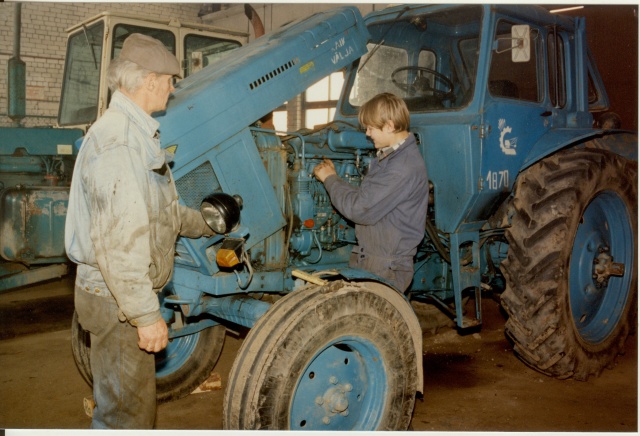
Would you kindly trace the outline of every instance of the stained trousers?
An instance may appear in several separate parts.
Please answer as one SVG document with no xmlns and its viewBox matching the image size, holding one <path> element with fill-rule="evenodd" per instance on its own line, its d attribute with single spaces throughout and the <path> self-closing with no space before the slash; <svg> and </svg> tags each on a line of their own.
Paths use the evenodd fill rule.
<svg viewBox="0 0 640 436">
<path fill-rule="evenodd" d="M 90 332 L 91 343 L 90 354 L 90 364 L 93 381 L 93 393 L 96 406 L 93 413 L 91 428 L 98 429 L 153 429 L 156 413 L 156 384 L 154 355 L 141 350 L 137 345 L 138 339 L 137 329 L 126 322 L 121 322 L 118 317 L 119 310 L 114 297 L 95 295 L 77 286 L 75 290 L 75 306 L 81 327 Z"/>
<path fill-rule="evenodd" d="M 386 257 L 372 255 L 364 252 L 363 248 L 359 246 L 354 246 L 350 257 L 349 266 L 353 268 L 358 268 L 366 270 L 375 274 L 385 279 L 397 288 L 400 292 L 404 292 L 410 285 L 414 274 L 412 257 L 407 256 L 403 257 L 386 258 Z"/>
</svg>

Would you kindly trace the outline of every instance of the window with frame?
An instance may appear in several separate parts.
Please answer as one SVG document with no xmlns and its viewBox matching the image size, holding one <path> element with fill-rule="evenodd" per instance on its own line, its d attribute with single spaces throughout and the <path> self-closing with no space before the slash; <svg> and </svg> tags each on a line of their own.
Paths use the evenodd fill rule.
<svg viewBox="0 0 640 436">
<path fill-rule="evenodd" d="M 561 35 L 553 31 L 547 35 L 547 53 L 548 73 L 549 93 L 552 106 L 561 108 L 566 105 L 566 84 L 564 54 L 564 43 Z"/>
<path fill-rule="evenodd" d="M 530 41 L 531 45 L 531 52 L 530 59 L 526 62 L 512 62 L 512 45 L 511 29 L 514 23 L 501 20 L 497 26 L 495 40 L 496 44 L 492 55 L 489 76 L 488 86 L 490 94 L 495 97 L 515 99 L 536 102 L 542 101 L 540 77 L 538 73 L 540 45 L 537 30 L 532 28 Z"/>
<path fill-rule="evenodd" d="M 184 39 L 184 51 L 186 60 L 184 70 L 184 78 L 194 73 L 205 67 L 218 61 L 226 54 L 230 51 L 241 46 L 238 41 L 228 40 L 209 36 L 189 34 Z"/>
<path fill-rule="evenodd" d="M 125 41 L 131 34 L 138 33 L 150 36 L 162 42 L 166 49 L 173 54 L 176 55 L 176 42 L 175 35 L 171 32 L 167 30 L 152 28 L 127 24 L 119 24 L 114 27 L 113 47 L 112 45 L 111 59 L 114 59 L 118 57 L 121 51 Z M 107 101 L 110 102 L 112 95 L 111 90 L 108 90 Z"/>
<path fill-rule="evenodd" d="M 333 119 L 344 81 L 344 72 L 338 71 L 317 82 L 305 91 L 302 103 L 303 123 L 304 127 L 311 129 L 319 125 L 325 124 Z"/>
<path fill-rule="evenodd" d="M 322 79 L 309 87 L 306 91 L 277 108 L 272 112 L 274 129 L 279 132 L 294 131 L 304 128 L 312 129 L 316 126 L 326 124 L 332 120 L 334 116 L 337 104 L 344 81 L 344 74 L 341 70 Z"/>
<path fill-rule="evenodd" d="M 357 75 L 348 100 L 353 107 L 359 107 L 376 95 L 383 92 L 399 93 L 398 87 L 393 84 L 392 77 L 394 70 L 400 67 L 409 65 L 409 59 L 407 51 L 402 48 L 370 43 L 367 45 L 368 53 L 361 60 Z"/>
<path fill-rule="evenodd" d="M 63 88 L 59 110 L 58 122 L 60 126 L 92 123 L 97 117 L 97 112 L 99 97 L 101 64 L 103 44 L 104 22 L 101 21 L 76 33 L 69 38 L 63 82 Z"/>
<path fill-rule="evenodd" d="M 168 51 L 175 55 L 176 53 L 176 42 L 174 34 L 167 30 L 151 28 L 127 24 L 119 24 L 114 27 L 113 47 L 112 48 L 111 59 L 117 58 L 125 41 L 132 33 L 139 33 L 147 35 L 159 40 L 164 44 Z"/>
<path fill-rule="evenodd" d="M 275 110 L 272 114 L 273 118 L 272 118 L 275 131 L 284 132 L 288 131 L 288 117 L 286 105 L 286 101 L 283 106 Z M 298 130 L 294 128 L 293 130 Z"/>
</svg>

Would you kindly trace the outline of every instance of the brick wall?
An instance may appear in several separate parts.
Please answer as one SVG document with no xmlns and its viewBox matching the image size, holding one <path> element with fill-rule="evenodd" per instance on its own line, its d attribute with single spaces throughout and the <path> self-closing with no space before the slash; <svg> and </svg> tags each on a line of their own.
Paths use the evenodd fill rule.
<svg viewBox="0 0 640 436">
<path fill-rule="evenodd" d="M 64 64 L 66 44 L 66 29 L 103 11 L 122 12 L 141 16 L 165 18 L 175 18 L 182 21 L 201 22 L 198 16 L 202 3 L 67 3 L 45 2 L 22 2 L 22 21 L 20 57 L 26 64 L 27 101 L 26 106 L 27 117 L 21 123 L 26 127 L 55 125 L 57 116 Z M 12 121 L 7 117 L 8 91 L 7 67 L 8 61 L 13 56 L 14 38 L 14 21 L 15 5 L 10 2 L 0 2 L 0 126 L 12 126 Z"/>
</svg>

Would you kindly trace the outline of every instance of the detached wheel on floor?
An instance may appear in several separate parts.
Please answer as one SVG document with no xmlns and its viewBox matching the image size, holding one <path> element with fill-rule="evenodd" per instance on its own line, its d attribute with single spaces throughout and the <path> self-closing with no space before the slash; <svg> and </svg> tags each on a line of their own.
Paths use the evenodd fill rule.
<svg viewBox="0 0 640 436">
<path fill-rule="evenodd" d="M 181 398 L 189 394 L 209 377 L 221 353 L 224 342 L 226 331 L 225 326 L 217 325 L 191 335 L 176 338 L 170 341 L 166 349 L 156 355 L 156 394 L 158 402 L 167 402 Z M 89 385 L 93 384 L 90 363 L 90 334 L 82 328 L 78 321 L 76 312 L 74 314 L 72 324 L 72 350 L 75 362 L 82 376 Z"/>
<path fill-rule="evenodd" d="M 408 303 L 395 291 L 377 284 L 362 284 L 335 282 L 322 287 L 310 286 L 294 292 L 279 300 L 251 329 L 235 360 L 225 392 L 223 418 L 223 429 L 326 430 L 407 430 L 411 419 L 418 383 L 417 366 L 422 359 L 417 357 L 411 328 L 420 324 L 409 324 L 400 303 L 415 317 Z"/>
<path fill-rule="evenodd" d="M 636 316 L 637 288 L 637 164 L 603 150 L 581 149 L 558 153 L 525 170 L 518 179 L 513 205 L 515 213 L 511 227 L 507 232 L 510 252 L 501 266 L 508 282 L 501 303 L 509 315 L 505 331 L 513 341 L 515 351 L 526 364 L 550 376 L 585 380 L 592 375 L 599 375 L 604 368 L 613 366 L 617 355 L 623 352 L 625 342 Z"/>
</svg>

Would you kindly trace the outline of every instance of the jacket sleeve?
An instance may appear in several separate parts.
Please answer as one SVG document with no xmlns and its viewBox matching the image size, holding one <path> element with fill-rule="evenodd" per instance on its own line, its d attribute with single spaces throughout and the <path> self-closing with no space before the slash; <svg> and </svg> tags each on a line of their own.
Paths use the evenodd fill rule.
<svg viewBox="0 0 640 436">
<path fill-rule="evenodd" d="M 149 218 L 144 195 L 148 190 L 144 167 L 138 154 L 127 146 L 115 144 L 101 145 L 101 152 L 97 153 L 83 172 L 83 178 L 91 211 L 91 228 L 90 233 L 98 266 L 109 289 L 116 300 L 120 309 L 134 326 L 144 326 L 154 324 L 160 317 L 158 298 L 152 288 L 152 282 L 149 276 L 149 268 L 151 263 Z"/>
<path fill-rule="evenodd" d="M 180 235 L 189 238 L 198 238 L 204 236 L 211 236 L 214 234 L 213 230 L 209 227 L 199 211 L 190 208 L 179 204 L 181 221 Z"/>
<path fill-rule="evenodd" d="M 390 168 L 378 173 L 373 176 L 365 177 L 361 185 L 357 187 L 351 185 L 336 175 L 329 176 L 325 181 L 325 187 L 334 206 L 345 217 L 357 224 L 364 225 L 373 225 L 395 208 L 402 199 L 398 194 L 405 175 Z"/>
</svg>

